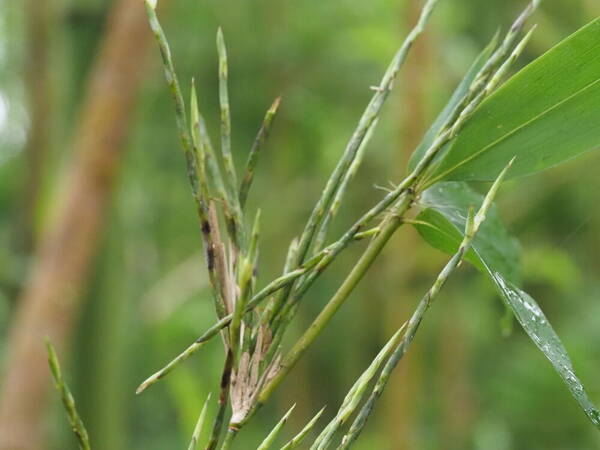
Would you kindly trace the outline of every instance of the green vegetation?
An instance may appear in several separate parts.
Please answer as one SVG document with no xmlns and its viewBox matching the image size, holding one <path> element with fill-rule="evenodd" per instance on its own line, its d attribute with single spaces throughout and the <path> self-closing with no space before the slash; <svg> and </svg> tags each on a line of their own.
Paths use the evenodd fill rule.
<svg viewBox="0 0 600 450">
<path fill-rule="evenodd" d="M 29 335 L 46 334 L 71 360 L 78 409 L 61 373 L 54 347 L 46 341 L 51 373 L 80 448 L 199 449 L 266 448 L 438 448 L 448 443 L 448 449 L 587 448 L 600 444 L 596 352 L 590 344 L 598 335 L 596 228 L 594 163 L 600 141 L 600 19 L 584 1 L 563 10 L 550 1 L 532 0 L 506 30 L 489 39 L 490 32 L 522 3 L 465 7 L 441 0 L 407 1 L 404 37 L 398 46 L 387 0 L 348 7 L 347 18 L 331 5 L 278 5 L 269 0 L 240 8 L 161 2 L 145 0 L 147 20 L 160 53 L 168 90 L 154 76 L 157 59 L 147 68 L 134 131 L 98 260 L 91 265 L 89 286 L 83 276 L 56 282 L 70 294 L 51 317 L 57 327 L 40 326 Z M 27 280 L 16 264 L 0 278 L 0 331 L 22 322 L 20 290 L 27 293 Z M 71 293 L 88 300 L 72 340 L 67 329 L 75 313 Z M 47 439 L 49 449 L 73 446 L 52 415 L 54 433 Z M 453 27 L 462 22 L 476 38 L 465 48 Z M 379 82 L 366 93 L 378 65 L 393 55 Z M 13 253 L 43 260 L 45 246 L 37 250 L 33 239 L 31 253 Z M 303 33 L 297 48 L 283 37 L 299 30 Z M 231 24 L 256 23 L 256 37 Z M 329 30 L 323 44 L 311 35 L 323 25 Z M 377 190 L 369 186 L 389 177 L 397 181 Z M 8 339 L 1 352 L 22 348 Z M 185 172 L 194 203 L 186 201 Z M 178 135 L 185 158 L 173 150 Z M 169 118 L 167 101 L 175 105 L 175 120 Z M 476 271 L 458 271 L 466 260 Z M 367 105 L 354 126 L 359 105 Z M 20 280 L 10 295 L 11 277 Z M 410 146 L 405 158 L 393 154 Z M 65 261 L 83 261 L 65 252 Z M 204 7 L 220 15 L 205 17 Z M 522 329 L 512 330 L 513 317 Z M 13 254 L 3 251 L 0 262 Z"/>
</svg>

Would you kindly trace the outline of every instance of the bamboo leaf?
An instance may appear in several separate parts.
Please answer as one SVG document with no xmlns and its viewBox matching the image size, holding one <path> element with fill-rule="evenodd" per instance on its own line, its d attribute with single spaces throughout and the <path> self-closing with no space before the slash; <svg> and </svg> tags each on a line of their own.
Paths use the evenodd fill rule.
<svg viewBox="0 0 600 450">
<path fill-rule="evenodd" d="M 539 306 L 532 297 L 509 282 L 499 273 L 487 268 L 488 273 L 504 301 L 512 311 L 520 324 L 536 345 L 548 359 L 586 415 L 595 426 L 600 430 L 600 413 L 588 396 L 581 382 L 574 372 L 573 365 L 564 346 Z"/>
<path fill-rule="evenodd" d="M 491 180 L 510 158 L 516 155 L 517 159 L 510 174 L 511 178 L 527 175 L 549 168 L 587 151 L 600 147 L 600 39 L 600 17 L 582 28 L 520 71 L 480 105 L 453 143 L 430 180 L 430 185 L 440 180 Z"/>
<path fill-rule="evenodd" d="M 422 194 L 421 203 L 426 209 L 420 213 L 414 225 L 419 233 L 431 246 L 449 254 L 455 254 L 463 238 L 462 232 L 465 228 L 468 211 L 471 206 L 479 207 L 483 201 L 483 197 L 463 182 L 442 182 L 428 189 Z M 465 258 L 478 269 L 485 273 L 486 269 L 483 261 L 495 270 L 503 273 L 506 278 L 514 282 L 519 281 L 519 272 L 520 246 L 516 238 L 510 235 L 503 225 L 496 208 L 492 207 L 489 212 L 487 220 L 483 223 Z"/>
<path fill-rule="evenodd" d="M 493 267 L 492 262 L 498 267 L 502 265 L 493 257 L 499 253 L 490 252 L 480 245 L 476 246 L 477 240 L 476 236 L 472 246 L 473 253 L 467 253 L 466 258 L 486 274 L 497 288 L 505 303 L 515 316 L 525 331 L 544 354 L 550 361 L 586 414 L 592 422 L 600 429 L 600 414 L 589 398 L 580 381 L 574 373 L 573 367 L 566 350 L 537 303 L 527 294 L 508 281 L 506 276 Z M 433 246 L 449 253 L 456 244 L 456 239 L 462 240 L 462 233 L 450 217 L 457 217 L 459 213 L 446 216 L 439 208 L 435 210 L 431 208 L 418 215 L 418 222 L 416 226 L 422 236 Z M 486 230 L 486 223 L 495 222 L 495 212 L 491 211 L 488 220 L 482 224 L 481 229 L 477 236 L 481 237 L 484 232 L 488 233 L 492 230 Z M 503 249 L 499 245 L 496 251 Z M 489 255 L 490 261 L 486 260 Z"/>
</svg>

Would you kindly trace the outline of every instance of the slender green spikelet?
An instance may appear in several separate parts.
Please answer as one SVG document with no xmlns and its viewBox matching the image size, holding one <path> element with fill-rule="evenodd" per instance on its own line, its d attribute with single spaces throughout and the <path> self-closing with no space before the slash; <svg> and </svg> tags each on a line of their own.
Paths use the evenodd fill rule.
<svg viewBox="0 0 600 450">
<path fill-rule="evenodd" d="M 298 434 L 283 446 L 280 450 L 290 450 L 295 448 L 299 446 L 307 436 L 314 427 L 318 420 L 324 412 L 325 408 L 324 406 L 307 424 Z"/>
<path fill-rule="evenodd" d="M 270 448 L 274 442 L 283 427 L 287 421 L 292 412 L 295 408 L 295 403 L 286 413 L 275 426 L 263 441 L 257 448 L 257 450 L 266 450 Z"/>
<path fill-rule="evenodd" d="M 49 365 L 54 381 L 56 389 L 59 393 L 70 424 L 73 432 L 77 440 L 81 450 L 90 450 L 90 446 L 88 434 L 84 424 L 77 411 L 75 401 L 68 386 L 63 378 L 60 366 L 56 352 L 50 340 L 46 337 L 46 345 Z"/>
<path fill-rule="evenodd" d="M 201 432 L 202 432 L 205 420 L 207 411 L 207 407 L 210 401 L 211 395 L 210 393 L 206 399 L 202 408 L 198 419 L 194 429 L 190 443 L 187 450 L 198 450 L 198 443 L 200 436 Z"/>
</svg>

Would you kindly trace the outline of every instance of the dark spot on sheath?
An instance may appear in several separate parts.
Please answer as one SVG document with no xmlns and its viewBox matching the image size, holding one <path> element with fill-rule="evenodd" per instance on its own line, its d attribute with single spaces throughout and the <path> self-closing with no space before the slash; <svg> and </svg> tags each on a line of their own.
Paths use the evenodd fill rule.
<svg viewBox="0 0 600 450">
<path fill-rule="evenodd" d="M 225 366 L 222 376 L 220 384 L 221 390 L 221 395 L 226 395 L 226 389 L 230 383 L 233 355 L 230 349 L 227 354 Z"/>
<path fill-rule="evenodd" d="M 214 270 L 215 260 L 215 258 L 214 249 L 212 245 L 207 249 L 207 257 L 206 255 L 208 270 L 210 271 Z"/>
<path fill-rule="evenodd" d="M 205 221 L 202 222 L 202 231 L 204 235 L 206 235 L 210 234 L 211 230 L 211 228 L 209 222 L 205 220 Z"/>
</svg>

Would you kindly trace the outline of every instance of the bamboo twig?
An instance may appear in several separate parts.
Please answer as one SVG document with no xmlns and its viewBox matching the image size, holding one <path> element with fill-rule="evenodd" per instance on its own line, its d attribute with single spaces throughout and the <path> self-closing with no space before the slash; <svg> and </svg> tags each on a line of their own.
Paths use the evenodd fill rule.
<svg viewBox="0 0 600 450">
<path fill-rule="evenodd" d="M 286 357 L 283 361 L 280 370 L 264 388 L 258 398 L 256 410 L 269 398 L 273 391 L 319 334 L 348 296 L 356 284 L 361 278 L 392 234 L 402 223 L 401 219 L 403 215 L 410 206 L 411 201 L 409 193 L 414 185 L 418 183 L 432 161 L 447 142 L 462 128 L 472 112 L 485 96 L 485 92 L 483 88 L 457 117 L 455 122 L 447 125 L 434 141 L 423 157 L 410 175 L 369 212 L 373 217 L 387 208 L 387 202 L 393 203 L 399 196 L 398 204 L 395 208 L 393 216 L 382 226 L 379 234 L 372 242 L 337 292 Z M 320 269 L 330 263 L 335 252 L 331 252 L 320 261 L 316 268 L 308 277 L 295 295 L 298 300 L 317 277 L 321 273 Z M 287 306 L 288 311 L 284 311 L 284 316 L 279 318 L 278 322 L 288 323 L 296 309 L 295 302 Z M 347 233 L 357 233 L 356 225 L 363 225 L 364 216 Z M 511 32 L 520 28 L 513 25 Z M 249 414 L 246 421 L 253 415 Z M 523 14 L 519 17 L 529 17 Z M 523 23 L 519 22 L 521 28 Z"/>
<path fill-rule="evenodd" d="M 253 180 L 255 170 L 260 152 L 265 145 L 267 139 L 272 125 L 280 104 L 281 97 L 277 97 L 266 113 L 262 124 L 249 154 L 239 190 L 239 200 L 241 208 L 243 209 L 247 200 L 247 196 Z"/>
<path fill-rule="evenodd" d="M 239 259 L 238 286 L 240 292 L 234 308 L 233 315 L 229 330 L 230 332 L 230 348 L 233 354 L 234 364 L 237 368 L 240 356 L 240 328 L 242 324 L 242 320 L 246 310 L 248 300 L 251 290 L 251 284 L 256 266 L 256 258 L 260 220 L 260 210 L 258 210 L 255 220 L 249 249 L 247 254 L 242 254 Z"/>
<path fill-rule="evenodd" d="M 217 413 L 213 422 L 213 426 L 209 440 L 204 450 L 214 450 L 218 444 L 222 429 L 229 396 L 229 389 L 231 382 L 231 374 L 233 366 L 233 353 L 228 349 L 221 378 L 221 379 Z"/>
<path fill-rule="evenodd" d="M 346 422 L 356 409 L 371 380 L 396 346 L 402 337 L 402 332 L 407 324 L 405 322 L 396 332 L 376 356 L 369 366 L 357 380 L 347 394 L 335 417 L 325 428 L 312 445 L 311 450 L 325 450 L 331 443 L 335 434 L 339 429 Z"/>
<path fill-rule="evenodd" d="M 145 4 L 150 26 L 160 50 L 166 80 L 171 92 L 175 105 L 176 121 L 181 143 L 186 159 L 188 180 L 189 180 L 194 198 L 198 205 L 198 214 L 205 214 L 206 210 L 206 199 L 201 197 L 201 193 L 199 187 L 199 182 L 196 170 L 197 164 L 188 128 L 184 102 L 174 66 L 169 46 L 161 26 L 155 13 L 156 0 L 145 0 Z"/>
<path fill-rule="evenodd" d="M 325 409 L 325 407 L 323 407 L 307 424 L 296 436 L 283 446 L 280 450 L 291 450 L 299 446 L 303 441 L 315 425 L 318 420 L 321 416 Z"/>
<path fill-rule="evenodd" d="M 293 411 L 296 405 L 294 404 L 286 413 L 275 426 L 272 430 L 258 447 L 257 450 L 266 450 L 270 448 L 281 430 L 287 421 L 289 417 Z"/>
<path fill-rule="evenodd" d="M 413 43 L 423 31 L 436 5 L 439 0 L 427 0 L 415 27 L 411 30 L 392 60 L 373 96 L 362 115 L 357 126 L 338 163 L 327 182 L 323 192 L 316 204 L 309 218 L 300 238 L 296 266 L 300 266 L 304 260 L 322 219 L 355 157 L 367 133 L 380 114 L 382 108 L 392 88 L 397 75 Z M 284 304 L 292 291 L 293 283 L 280 294 L 279 303 Z"/>
<path fill-rule="evenodd" d="M 169 46 L 155 11 L 156 1 L 144 0 L 150 26 L 160 50 L 166 80 L 174 100 L 177 126 L 186 161 L 188 179 L 190 184 L 201 226 L 203 243 L 205 250 L 205 259 L 215 299 L 216 310 L 221 316 L 224 312 L 223 307 L 223 281 L 226 274 L 220 273 L 215 264 L 216 253 L 220 251 L 218 243 L 215 239 L 218 231 L 215 226 L 216 220 L 211 226 L 211 218 L 206 181 L 199 178 L 199 174 L 203 173 L 202 162 L 197 161 L 197 153 L 194 148 L 185 110 L 185 106 L 173 62 Z M 192 108 L 193 114 L 199 120 L 199 113 L 197 108 Z M 192 100 L 195 102 L 195 95 Z"/>
<path fill-rule="evenodd" d="M 230 314 L 223 317 L 208 329 L 182 352 L 161 369 L 146 379 L 136 390 L 136 394 L 139 394 L 168 374 L 177 366 L 186 360 L 200 349 L 204 344 L 215 336 L 223 329 L 228 327 L 234 315 Z M 307 261 L 299 268 L 292 272 L 287 273 L 274 280 L 253 296 L 245 308 L 245 313 L 249 312 L 258 306 L 271 295 L 314 268 L 321 259 L 328 254 L 333 247 L 329 246 Z M 363 239 L 371 237 L 379 231 L 377 227 L 354 235 L 356 239 Z"/>
<path fill-rule="evenodd" d="M 483 223 L 501 184 L 513 162 L 514 157 L 501 172 L 489 190 L 477 213 L 473 217 L 472 208 L 469 214 L 464 232 L 464 237 L 457 251 L 444 267 L 429 290 L 421 300 L 410 319 L 405 333 L 384 367 L 369 398 L 360 411 L 347 434 L 343 439 L 340 449 L 347 449 L 356 439 L 364 427 L 368 418 L 372 411 L 375 403 L 382 393 L 393 370 L 404 355 L 412 342 L 426 311 L 437 296 L 449 277 L 461 263 L 482 223 Z"/>
<path fill-rule="evenodd" d="M 409 175 L 361 217 L 336 241 L 322 249 L 329 227 L 360 164 L 370 137 L 399 70 L 412 44 L 422 32 L 438 0 L 427 0 L 417 22 L 394 57 L 375 92 L 313 210 L 299 239 L 292 242 L 282 275 L 253 295 L 257 260 L 258 218 L 248 241 L 242 212 L 253 178 L 260 151 L 265 142 L 279 103 L 278 98 L 267 112 L 250 153 L 239 189 L 231 148 L 231 124 L 227 78 L 227 56 L 222 30 L 217 32 L 217 47 L 219 58 L 219 99 L 221 114 L 221 152 L 225 173 L 224 182 L 203 119 L 198 110 L 195 88 L 192 88 L 191 113 L 192 125 L 189 132 L 182 98 L 167 43 L 154 12 L 155 1 L 145 0 L 152 28 L 160 47 L 168 83 L 175 101 L 177 122 L 188 165 L 188 175 L 201 220 L 208 265 L 215 294 L 219 320 L 182 353 L 140 385 L 138 394 L 167 374 L 228 325 L 229 333 L 222 333 L 226 340 L 227 354 L 222 376 L 218 410 L 207 449 L 212 450 L 219 445 L 233 372 L 238 371 L 242 352 L 254 345 L 257 330 L 264 328 L 270 334 L 264 348 L 260 343 L 260 364 L 256 366 L 262 380 L 245 414 L 231 420 L 221 450 L 229 448 L 239 430 L 268 399 L 272 393 L 348 298 L 393 234 L 401 225 L 414 200 L 428 184 L 427 176 L 445 146 L 462 128 L 480 102 L 495 89 L 530 37 L 531 31 L 513 48 L 514 41 L 540 0 L 533 0 L 512 26 L 500 47 L 494 52 L 477 75 L 468 92 L 442 127 L 437 136 Z M 280 342 L 304 295 L 317 278 L 352 241 L 372 237 L 361 257 L 336 292 L 302 336 L 280 362 Z M 334 420 L 315 442 L 315 448 L 326 448 L 338 428 L 349 418 L 361 399 L 367 384 L 394 345 L 398 345 L 382 372 L 382 377 L 404 342 L 410 343 L 421 319 L 414 315 L 399 345 L 400 330 L 393 339 L 351 390 Z M 494 195 L 507 167 L 492 187 L 478 214 L 469 219 L 461 249 L 450 261 L 415 313 L 422 315 L 449 275 L 458 265 L 485 215 L 487 198 Z M 224 214 L 232 245 L 226 258 L 224 246 L 217 237 L 218 227 L 214 205 L 209 206 L 210 193 L 207 172 L 223 200 Z M 268 297 L 278 292 L 259 316 L 246 314 Z M 387 212 L 377 227 L 366 229 L 370 221 Z M 367 419 L 368 411 L 357 431 L 357 435 Z"/>
<path fill-rule="evenodd" d="M 410 207 L 413 200 L 411 195 L 405 195 L 381 228 L 380 232 L 373 239 L 350 273 L 337 291 L 303 335 L 292 348 L 281 364 L 277 373 L 264 387 L 257 399 L 255 408 L 238 427 L 242 426 L 252 415 L 256 410 L 262 406 L 304 353 L 319 335 L 337 311 L 347 299 L 355 287 L 370 267 L 389 239 L 402 223 L 402 217 Z"/>
<path fill-rule="evenodd" d="M 68 386 L 63 378 L 60 366 L 56 352 L 50 340 L 46 337 L 46 345 L 48 357 L 48 361 L 55 384 L 56 389 L 59 393 L 73 432 L 77 440 L 81 450 L 90 450 L 90 446 L 88 434 L 84 424 L 77 411 L 75 401 Z"/>
<path fill-rule="evenodd" d="M 233 192 L 237 185 L 237 176 L 231 152 L 231 127 L 230 110 L 228 90 L 228 70 L 227 53 L 222 30 L 219 26 L 216 39 L 219 62 L 219 99 L 221 114 L 221 151 L 225 169 L 228 188 Z"/>
<path fill-rule="evenodd" d="M 237 184 L 237 176 L 231 150 L 231 126 L 230 109 L 228 89 L 228 70 L 227 53 L 222 30 L 219 26 L 217 33 L 216 41 L 219 63 L 219 98 L 221 121 L 221 154 L 225 171 L 225 182 L 227 197 L 228 197 L 226 215 L 230 236 L 237 249 L 243 248 L 244 244 L 244 233 L 243 218 L 238 195 Z"/>
<path fill-rule="evenodd" d="M 202 431 L 206 416 L 207 411 L 207 407 L 211 398 L 211 394 L 209 394 L 206 399 L 202 408 L 198 419 L 194 429 L 190 443 L 187 450 L 197 450 L 199 438 Z"/>
<path fill-rule="evenodd" d="M 321 250 L 326 240 L 331 221 L 335 218 L 347 190 L 348 185 L 356 174 L 362 162 L 364 154 L 372 136 L 373 132 L 377 125 L 379 119 L 375 119 L 369 128 L 348 170 L 344 176 L 329 208 L 323 219 L 313 247 L 313 251 L 317 252 Z"/>
</svg>

